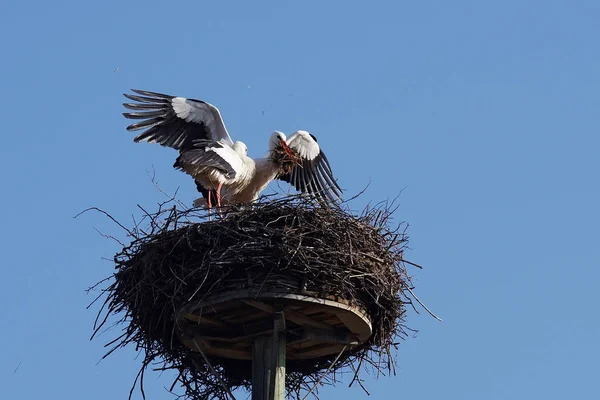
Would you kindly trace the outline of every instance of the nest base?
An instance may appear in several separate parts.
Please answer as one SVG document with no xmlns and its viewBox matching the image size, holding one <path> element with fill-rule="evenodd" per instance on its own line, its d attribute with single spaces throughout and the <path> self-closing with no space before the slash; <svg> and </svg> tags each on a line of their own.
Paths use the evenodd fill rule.
<svg viewBox="0 0 600 400">
<path fill-rule="evenodd" d="M 308 360 L 338 353 L 346 346 L 354 346 L 364 343 L 372 334 L 372 327 L 369 318 L 363 310 L 341 299 L 316 297 L 316 294 L 307 292 L 302 293 L 278 292 L 273 289 L 260 291 L 249 289 L 225 292 L 200 302 L 187 303 L 180 311 L 177 325 L 180 341 L 191 350 L 226 359 L 251 360 L 253 343 L 257 337 L 272 334 L 274 327 L 273 319 L 279 314 L 284 321 L 288 364 L 293 369 L 294 360 Z"/>
</svg>

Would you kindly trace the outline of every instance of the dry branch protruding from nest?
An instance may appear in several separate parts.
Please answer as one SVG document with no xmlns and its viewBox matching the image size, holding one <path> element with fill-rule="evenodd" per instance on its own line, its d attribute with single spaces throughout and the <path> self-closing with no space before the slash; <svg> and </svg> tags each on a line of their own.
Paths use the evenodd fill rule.
<svg viewBox="0 0 600 400">
<path fill-rule="evenodd" d="M 104 303 L 98 314 L 94 335 L 102 329 L 111 316 L 116 316 L 124 328 L 122 334 L 107 345 L 110 349 L 107 354 L 130 343 L 144 351 L 144 360 L 138 377 L 143 392 L 143 372 L 149 365 L 159 364 L 155 369 L 177 371 L 177 377 L 171 389 L 178 383 L 185 389 L 185 397 L 192 399 L 227 399 L 226 391 L 199 354 L 191 351 L 179 342 L 176 333 L 177 314 L 181 307 L 192 299 L 199 300 L 226 291 L 239 284 L 239 274 L 252 268 L 254 276 L 280 275 L 302 277 L 308 290 L 324 295 L 339 297 L 366 310 L 372 322 L 373 334 L 367 341 L 344 352 L 323 377 L 336 355 L 287 364 L 286 384 L 288 394 L 298 396 L 308 390 L 316 383 L 333 383 L 341 368 L 352 368 L 355 382 L 362 386 L 359 374 L 366 366 L 383 373 L 395 373 L 395 350 L 398 340 L 405 337 L 408 329 L 404 324 L 407 304 L 412 304 L 408 289 L 412 287 L 403 259 L 403 251 L 406 244 L 405 223 L 394 229 L 389 226 L 392 211 L 387 204 L 367 209 L 358 217 L 340 208 L 322 207 L 302 196 L 291 196 L 281 199 L 263 199 L 251 205 L 230 207 L 210 222 L 203 211 L 198 209 L 180 210 L 163 204 L 155 214 L 145 212 L 145 220 L 130 231 L 134 240 L 114 257 L 116 269 L 109 286 L 103 290 Z M 251 367 L 248 362 L 215 358 L 210 360 L 221 380 L 231 389 L 251 387 Z"/>
</svg>

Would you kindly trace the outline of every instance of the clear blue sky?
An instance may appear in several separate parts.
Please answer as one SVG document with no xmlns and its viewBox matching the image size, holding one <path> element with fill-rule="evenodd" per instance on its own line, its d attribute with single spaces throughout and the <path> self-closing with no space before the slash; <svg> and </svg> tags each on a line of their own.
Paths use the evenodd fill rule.
<svg viewBox="0 0 600 400">
<path fill-rule="evenodd" d="M 599 320 L 599 206 L 600 1 L 338 1 L 192 1 L 162 2 L 4 1 L 0 18 L 0 111 L 2 122 L 0 157 L 2 226 L 0 237 L 2 254 L 0 399 L 125 399 L 141 362 L 132 348 L 125 349 L 96 365 L 112 332 L 89 342 L 95 312 L 84 309 L 92 298 L 83 290 L 114 271 L 109 259 L 119 248 L 96 233 L 93 228 L 118 235 L 119 230 L 97 214 L 72 219 L 84 207 L 99 206 L 127 224 L 138 203 L 150 208 L 161 198 L 145 173 L 154 166 L 161 186 L 170 192 L 180 187 L 180 198 L 190 203 L 196 194 L 191 179 L 171 168 L 176 152 L 155 145 L 134 144 L 121 113 L 122 93 L 133 87 L 208 100 L 221 109 L 232 137 L 246 141 L 254 157 L 265 152 L 269 134 L 276 129 L 289 133 L 304 128 L 318 136 L 346 193 L 354 194 L 371 181 L 369 192 L 352 204 L 360 209 L 369 201 L 395 197 L 403 189 L 397 217 L 410 223 L 411 248 L 407 256 L 427 269 L 415 272 L 418 295 L 445 321 L 442 325 L 425 315 L 410 314 L 409 325 L 421 331 L 399 348 L 399 376 L 366 381 L 373 398 L 528 399 L 598 398 Z M 172 399 L 163 387 L 171 383 L 172 375 L 149 373 L 145 382 L 150 399 Z M 322 398 L 364 399 L 360 388 L 347 389 L 349 376 L 336 389 L 322 389 Z"/>
</svg>

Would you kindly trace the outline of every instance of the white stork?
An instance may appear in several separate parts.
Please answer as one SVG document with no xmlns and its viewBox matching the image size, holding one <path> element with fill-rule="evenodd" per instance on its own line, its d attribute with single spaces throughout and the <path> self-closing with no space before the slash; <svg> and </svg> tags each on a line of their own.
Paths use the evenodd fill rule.
<svg viewBox="0 0 600 400">
<path fill-rule="evenodd" d="M 340 199 L 342 192 L 335 179 L 328 161 L 313 135 L 305 131 L 297 131 L 288 138 L 282 133 L 275 130 L 269 140 L 269 152 L 265 157 L 256 159 L 248 157 L 246 144 L 239 141 L 233 142 L 216 107 L 203 101 L 132 89 L 135 94 L 123 94 L 127 98 L 136 102 L 122 104 L 128 109 L 136 111 L 123 113 L 126 118 L 143 120 L 126 127 L 130 131 L 145 129 L 133 141 L 156 143 L 179 150 L 180 154 L 173 167 L 184 171 L 194 178 L 198 189 L 211 207 L 214 199 L 220 208 L 222 194 L 227 203 L 242 203 L 254 201 L 270 182 L 276 179 L 288 182 L 301 192 L 311 194 L 321 201 L 333 203 Z"/>
</svg>

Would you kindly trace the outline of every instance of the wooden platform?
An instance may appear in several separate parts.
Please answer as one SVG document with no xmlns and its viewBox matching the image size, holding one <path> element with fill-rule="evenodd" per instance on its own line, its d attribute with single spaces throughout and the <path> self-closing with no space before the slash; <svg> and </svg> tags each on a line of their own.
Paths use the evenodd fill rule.
<svg viewBox="0 0 600 400">
<path fill-rule="evenodd" d="M 287 360 L 305 360 L 339 353 L 346 346 L 358 345 L 368 339 L 372 332 L 371 322 L 365 312 L 343 300 L 331 298 L 320 298 L 310 293 L 297 294 L 288 292 L 266 291 L 247 289 L 223 293 L 200 302 L 192 302 L 184 306 L 179 313 L 178 325 L 180 341 L 187 347 L 197 352 L 199 347 L 206 355 L 232 359 L 252 360 L 252 347 L 257 337 L 272 334 L 274 326 L 274 318 L 281 319 L 276 324 L 285 334 Z"/>
</svg>

